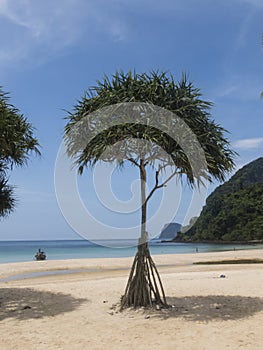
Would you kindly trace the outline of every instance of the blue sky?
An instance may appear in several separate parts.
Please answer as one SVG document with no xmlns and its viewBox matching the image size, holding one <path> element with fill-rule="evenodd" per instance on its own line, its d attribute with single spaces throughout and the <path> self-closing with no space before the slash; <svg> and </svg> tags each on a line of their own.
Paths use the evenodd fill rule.
<svg viewBox="0 0 263 350">
<path fill-rule="evenodd" d="M 9 218 L 0 222 L 0 240 L 15 239 L 73 239 L 79 237 L 69 225 L 61 213 L 56 200 L 54 185 L 54 167 L 63 134 L 65 110 L 70 110 L 83 93 L 105 74 L 111 74 L 120 69 L 127 70 L 135 68 L 139 72 L 157 69 L 169 71 L 179 79 L 182 72 L 186 72 L 197 87 L 201 88 L 204 98 L 213 102 L 214 106 L 211 112 L 215 120 L 230 132 L 229 137 L 235 150 L 241 155 L 236 160 L 237 168 L 263 155 L 263 124 L 262 120 L 263 100 L 259 97 L 263 87 L 263 54 L 261 42 L 262 33 L 263 0 L 165 0 L 161 1 L 139 0 L 112 0 L 108 1 L 74 0 L 0 0 L 0 76 L 3 89 L 11 93 L 11 101 L 33 124 L 42 147 L 42 159 L 31 159 L 27 167 L 14 170 L 10 176 L 10 182 L 16 185 L 17 209 Z M 83 203 L 107 226 L 125 228 L 138 225 L 139 217 L 138 211 L 132 215 L 121 215 L 104 209 L 92 188 L 92 174 L 88 172 L 78 181 Z M 135 181 L 136 191 L 136 175 L 134 169 L 128 169 L 121 172 L 114 171 L 112 183 L 113 191 L 120 200 L 129 201 L 132 195 L 130 183 Z M 185 212 L 191 200 L 191 193 L 183 186 L 180 193 L 174 193 L 175 198 L 180 198 L 180 204 L 175 221 L 184 222 Z M 151 229 L 151 234 L 156 235 L 165 222 L 160 217 Z M 152 213 L 158 206 L 162 195 L 158 194 L 150 205 Z M 95 232 L 97 228 L 84 220 L 82 230 Z M 74 215 L 74 204 L 71 211 Z"/>
</svg>

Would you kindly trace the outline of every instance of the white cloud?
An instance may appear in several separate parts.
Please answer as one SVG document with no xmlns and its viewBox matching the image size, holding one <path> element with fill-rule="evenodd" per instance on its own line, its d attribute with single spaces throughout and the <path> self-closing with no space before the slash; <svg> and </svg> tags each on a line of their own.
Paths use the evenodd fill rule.
<svg viewBox="0 0 263 350">
<path fill-rule="evenodd" d="M 214 100 L 219 99 L 225 98 L 229 98 L 236 101 L 248 101 L 246 102 L 253 101 L 259 101 L 261 96 L 262 88 L 262 82 L 259 76 L 252 76 L 248 73 L 241 76 L 237 75 L 233 73 L 232 75 L 228 76 L 222 80 L 222 83 L 215 87 L 213 91 Z"/>
<path fill-rule="evenodd" d="M 78 31 L 78 26 L 76 25 L 83 17 L 83 12 L 81 6 L 80 6 L 83 1 L 63 0 L 63 8 L 60 1 L 52 0 L 54 1 L 46 0 L 45 2 L 38 0 L 14 0 L 12 1 L 0 0 L 0 15 L 11 22 L 13 25 L 13 29 L 16 25 L 22 30 L 26 30 L 32 41 L 36 41 L 41 40 L 46 43 L 50 42 L 52 43 L 56 41 L 56 45 L 61 46 L 73 39 Z"/>
<path fill-rule="evenodd" d="M 233 146 L 239 149 L 244 149 L 242 150 L 251 149 L 255 149 L 260 148 L 263 144 L 263 137 L 260 137 L 258 138 L 244 139 L 234 142 Z"/>
<path fill-rule="evenodd" d="M 224 87 L 220 87 L 216 93 L 216 95 L 218 98 L 232 96 L 230 95 L 235 95 L 239 88 L 240 88 L 239 85 L 230 85 L 228 84 Z"/>
<path fill-rule="evenodd" d="M 189 18 L 205 7 L 207 3 L 212 5 L 212 0 L 204 0 L 197 4 L 196 0 L 183 1 L 185 0 L 165 0 L 161 2 L 148 0 L 109 0 L 44 0 L 0 0 L 0 29 L 2 33 L 7 33 L 0 38 L 0 71 L 4 63 L 7 67 L 22 60 L 20 59 L 29 58 L 35 62 L 49 59 L 53 55 L 77 44 L 88 46 L 91 41 L 99 40 L 126 41 L 133 30 L 131 17 L 142 13 L 150 15 L 171 14 L 180 18 Z M 245 42 L 248 28 L 253 18 L 249 17 L 245 22 L 237 40 L 237 45 L 241 45 Z M 263 0 L 231 0 L 236 2 L 237 6 L 245 2 L 249 4 L 254 8 L 263 4 Z"/>
<path fill-rule="evenodd" d="M 46 60 L 55 54 L 75 45 L 79 43 L 86 45 L 96 37 L 101 36 L 107 40 L 119 41 L 125 40 L 128 31 L 125 19 L 120 16 L 120 11 L 114 11 L 114 7 L 109 3 L 105 3 L 81 0 L 14 0 L 10 1 L 6 0 L 0 0 L 0 31 L 7 34 L 0 38 L 0 70 L 5 65 L 9 66 L 25 58 L 31 58 L 31 61 Z"/>
<path fill-rule="evenodd" d="M 257 14 L 257 9 L 256 9 L 253 7 L 247 14 L 242 23 L 237 37 L 236 42 L 234 46 L 234 53 L 232 54 L 237 54 L 239 49 L 246 44 L 249 39 L 248 40 L 248 35 L 251 27 L 253 24 L 254 19 Z"/>
</svg>

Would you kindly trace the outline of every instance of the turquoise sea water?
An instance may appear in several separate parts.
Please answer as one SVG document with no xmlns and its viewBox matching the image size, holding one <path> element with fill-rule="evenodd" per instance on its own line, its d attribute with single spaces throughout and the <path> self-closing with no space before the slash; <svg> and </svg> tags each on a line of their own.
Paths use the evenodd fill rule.
<svg viewBox="0 0 263 350">
<path fill-rule="evenodd" d="M 84 258 L 102 258 L 123 257 L 134 256 L 136 249 L 136 241 L 132 241 L 128 240 L 124 241 L 102 241 L 97 244 L 82 240 L 61 240 L 59 241 L 0 241 L 0 263 L 21 262 L 34 260 L 34 256 L 39 248 L 45 252 L 47 256 L 47 260 L 75 259 Z M 177 243 L 165 243 L 155 242 L 151 241 L 150 246 L 151 254 L 155 255 L 157 254 L 196 253 L 196 251 L 201 252 L 226 251 L 226 250 L 251 249 L 263 248 L 263 245 L 249 245 L 225 244 Z"/>
</svg>

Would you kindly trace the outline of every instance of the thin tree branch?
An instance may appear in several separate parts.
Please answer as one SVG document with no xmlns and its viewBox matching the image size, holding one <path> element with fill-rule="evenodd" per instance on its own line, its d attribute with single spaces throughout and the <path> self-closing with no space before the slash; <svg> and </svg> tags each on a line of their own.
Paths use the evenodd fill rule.
<svg viewBox="0 0 263 350">
<path fill-rule="evenodd" d="M 166 158 L 164 160 L 163 157 L 160 156 L 160 154 L 156 155 L 157 154 L 153 154 L 151 155 L 150 156 L 145 158 L 145 160 L 147 163 L 147 164 L 151 162 L 152 161 L 160 160 L 158 161 L 162 162 L 165 162 Z M 167 166 L 169 165 L 168 163 Z"/>
<path fill-rule="evenodd" d="M 130 159 L 126 159 L 129 161 L 135 165 L 135 166 L 140 167 L 140 165 L 132 158 L 128 158 Z"/>
<path fill-rule="evenodd" d="M 159 174 L 161 169 L 160 168 L 157 172 L 156 170 L 155 179 L 155 185 L 147 197 L 145 203 L 147 203 L 157 189 L 159 189 L 165 186 L 178 172 L 176 171 L 171 174 L 162 184 L 159 184 Z"/>
<path fill-rule="evenodd" d="M 174 171 L 173 174 L 170 175 L 163 183 L 164 184 L 159 185 L 158 189 L 159 188 L 164 186 L 177 174 L 179 173 L 176 171 Z"/>
<path fill-rule="evenodd" d="M 158 171 L 160 172 L 164 169 L 169 166 L 172 166 L 169 164 L 165 164 L 161 166 L 159 163 Z"/>
</svg>

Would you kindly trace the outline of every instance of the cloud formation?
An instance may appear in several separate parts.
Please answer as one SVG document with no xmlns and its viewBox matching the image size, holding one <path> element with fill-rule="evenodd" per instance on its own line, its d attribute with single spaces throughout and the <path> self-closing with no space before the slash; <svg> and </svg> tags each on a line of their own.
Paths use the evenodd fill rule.
<svg viewBox="0 0 263 350">
<path fill-rule="evenodd" d="M 0 38 L 0 69 L 2 64 L 9 65 L 30 57 L 32 61 L 45 60 L 57 53 L 77 45 L 87 46 L 93 41 L 99 41 L 110 40 L 114 42 L 118 42 L 127 40 L 136 26 L 136 19 L 143 14 L 149 16 L 164 15 L 168 18 L 172 13 L 174 18 L 191 18 L 201 11 L 209 14 L 212 5 L 207 6 L 210 1 L 204 0 L 198 3 L 194 0 L 189 0 L 186 4 L 185 0 L 165 0 L 161 2 L 148 0 L 113 0 L 109 1 L 105 0 L 45 0 L 0 0 L 0 29 L 2 33 L 7 33 Z M 255 8 L 262 8 L 263 0 L 230 0 L 238 6 L 243 4 Z M 248 18 L 238 38 L 239 47 L 246 40 L 247 28 L 252 19 Z"/>
<path fill-rule="evenodd" d="M 249 149 L 256 149 L 260 148 L 263 144 L 263 137 L 258 137 L 260 138 L 255 138 L 245 139 L 239 140 L 234 143 L 234 147 L 244 150 Z"/>
<path fill-rule="evenodd" d="M 102 37 L 104 40 L 121 41 L 125 40 L 128 32 L 125 19 L 107 3 L 103 4 L 99 1 L 89 2 L 82 0 L 48 0 L 44 1 L 40 0 L 0 0 L 0 31 L 7 34 L 0 39 L 0 69 L 5 65 L 12 65 L 12 63 L 27 59 L 45 61 L 59 52 L 78 44 L 87 45 L 93 40 L 97 40 Z"/>
</svg>

